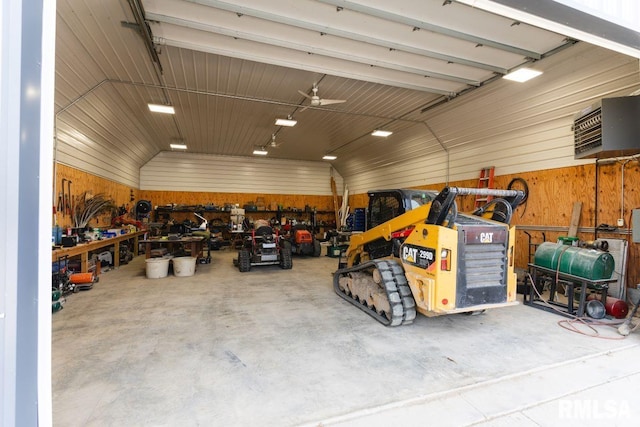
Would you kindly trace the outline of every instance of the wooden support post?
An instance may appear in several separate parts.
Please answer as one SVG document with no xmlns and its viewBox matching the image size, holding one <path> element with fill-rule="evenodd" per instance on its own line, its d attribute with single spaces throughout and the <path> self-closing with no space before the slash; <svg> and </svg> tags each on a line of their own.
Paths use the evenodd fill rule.
<svg viewBox="0 0 640 427">
<path fill-rule="evenodd" d="M 336 229 L 340 229 L 340 219 L 338 202 L 338 198 L 336 184 L 335 180 L 332 175 L 330 178 L 331 188 L 332 191 L 334 208 L 336 225 Z"/>
</svg>

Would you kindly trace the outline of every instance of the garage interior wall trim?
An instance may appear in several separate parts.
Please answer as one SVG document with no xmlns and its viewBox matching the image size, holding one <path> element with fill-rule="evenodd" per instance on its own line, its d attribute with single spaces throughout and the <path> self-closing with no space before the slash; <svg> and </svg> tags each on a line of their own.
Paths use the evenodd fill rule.
<svg viewBox="0 0 640 427">
<path fill-rule="evenodd" d="M 327 162 L 296 161 L 280 159 L 269 159 L 245 157 L 221 156 L 163 151 L 140 169 L 140 190 L 210 192 L 314 195 L 331 195 L 330 177 L 332 172 L 340 195 L 342 195 L 343 179 Z"/>
</svg>

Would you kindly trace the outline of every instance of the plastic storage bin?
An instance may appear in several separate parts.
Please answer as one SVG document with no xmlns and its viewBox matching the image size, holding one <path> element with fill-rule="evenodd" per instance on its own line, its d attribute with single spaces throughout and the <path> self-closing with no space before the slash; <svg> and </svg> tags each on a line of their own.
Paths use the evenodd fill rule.
<svg viewBox="0 0 640 427">
<path fill-rule="evenodd" d="M 146 274 L 147 278 L 152 279 L 162 278 L 167 277 L 168 273 L 170 258 L 150 258 L 146 260 Z"/>
<path fill-rule="evenodd" d="M 190 257 L 177 257 L 173 258 L 173 267 L 174 275 L 178 277 L 194 276 L 197 258 L 189 256 Z"/>
</svg>

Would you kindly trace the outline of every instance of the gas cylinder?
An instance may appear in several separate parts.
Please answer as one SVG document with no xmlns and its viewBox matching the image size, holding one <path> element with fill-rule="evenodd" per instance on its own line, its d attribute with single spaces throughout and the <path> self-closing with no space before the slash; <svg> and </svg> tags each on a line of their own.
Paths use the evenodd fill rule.
<svg viewBox="0 0 640 427">
<path fill-rule="evenodd" d="M 534 261 L 535 265 L 558 271 L 591 280 L 595 280 L 610 279 L 614 270 L 614 261 L 613 257 L 610 253 L 594 249 L 582 248 L 554 243 L 548 242 L 541 243 L 535 252 Z"/>
<path fill-rule="evenodd" d="M 93 283 L 94 281 L 94 275 L 91 273 L 75 273 L 71 275 L 70 275 L 69 279 L 71 283 L 76 284 L 82 284 Z"/>
<path fill-rule="evenodd" d="M 626 317 L 628 313 L 629 309 L 627 303 L 620 299 L 608 296 L 604 304 L 605 305 L 606 313 L 614 318 L 621 319 Z M 590 300 L 601 300 L 601 296 L 598 294 L 590 294 L 587 299 Z"/>
</svg>

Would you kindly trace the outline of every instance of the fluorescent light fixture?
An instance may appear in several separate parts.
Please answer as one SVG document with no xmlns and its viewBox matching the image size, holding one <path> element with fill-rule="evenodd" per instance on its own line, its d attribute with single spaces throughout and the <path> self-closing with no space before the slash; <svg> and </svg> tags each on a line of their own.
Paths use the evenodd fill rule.
<svg viewBox="0 0 640 427">
<path fill-rule="evenodd" d="M 254 149 L 253 152 L 254 155 L 257 155 L 266 156 L 268 153 L 269 152 L 263 149 Z"/>
<path fill-rule="evenodd" d="M 503 76 L 504 79 L 510 80 L 518 82 L 525 82 L 538 76 L 543 73 L 540 71 L 528 68 L 520 68 L 516 70 Z"/>
<path fill-rule="evenodd" d="M 166 105 L 156 104 L 149 103 L 148 106 L 149 110 L 153 112 L 163 113 L 168 114 L 175 114 L 175 112 L 174 107 L 170 105 Z"/>
<path fill-rule="evenodd" d="M 393 133 L 394 132 L 377 129 L 370 134 L 373 136 L 383 137 L 387 137 Z"/>
<path fill-rule="evenodd" d="M 297 123 L 297 121 L 289 118 L 288 119 L 284 119 L 278 118 L 275 123 L 278 126 L 294 127 Z"/>
<path fill-rule="evenodd" d="M 187 145 L 186 144 L 172 143 L 171 145 L 170 143 L 170 148 L 173 149 L 185 150 L 187 149 Z"/>
<path fill-rule="evenodd" d="M 331 155 L 324 155 L 322 159 L 325 160 L 336 160 L 337 158 L 337 156 Z"/>
</svg>

